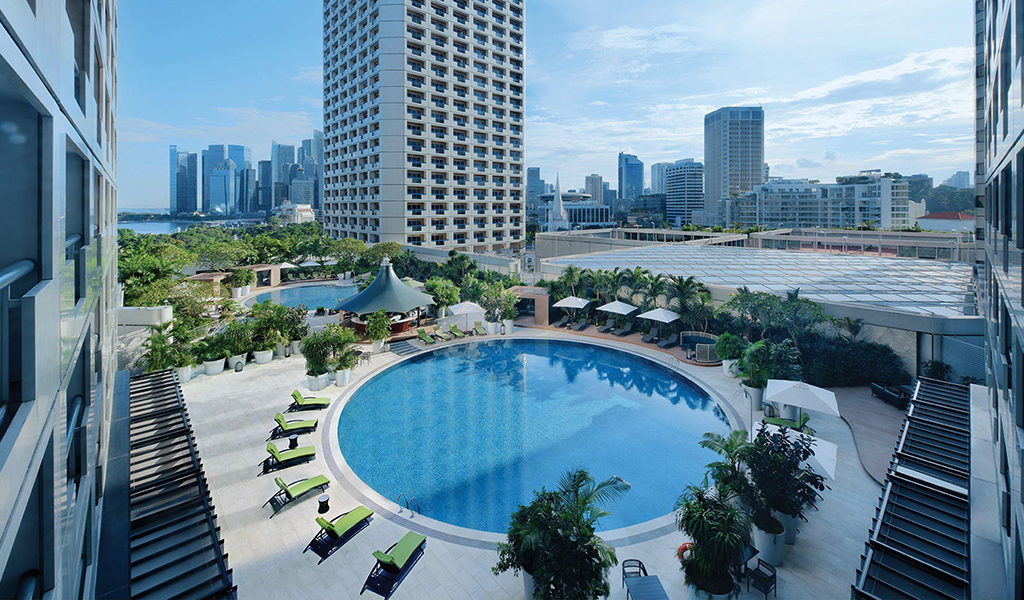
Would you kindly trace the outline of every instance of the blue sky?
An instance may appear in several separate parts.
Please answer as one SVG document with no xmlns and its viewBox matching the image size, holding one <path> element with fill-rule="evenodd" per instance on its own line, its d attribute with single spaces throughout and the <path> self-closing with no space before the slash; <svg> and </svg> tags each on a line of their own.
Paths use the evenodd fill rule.
<svg viewBox="0 0 1024 600">
<path fill-rule="evenodd" d="M 550 182 L 558 169 L 565 189 L 582 186 L 584 175 L 597 172 L 614 186 L 618 151 L 635 153 L 647 164 L 703 155 L 703 115 L 722 105 L 761 104 L 766 112 L 766 158 L 774 175 L 828 179 L 869 168 L 931 174 L 938 181 L 973 166 L 973 4 L 960 0 L 717 0 L 713 2 L 690 0 L 527 0 L 527 165 L 539 167 Z M 212 143 L 241 143 L 252 147 L 254 159 L 268 159 L 271 139 L 297 143 L 321 124 L 322 3 L 314 0 L 201 2 L 182 0 L 174 2 L 123 2 L 119 7 L 119 202 L 123 208 L 167 206 L 167 146 L 173 142 L 196 152 Z"/>
</svg>

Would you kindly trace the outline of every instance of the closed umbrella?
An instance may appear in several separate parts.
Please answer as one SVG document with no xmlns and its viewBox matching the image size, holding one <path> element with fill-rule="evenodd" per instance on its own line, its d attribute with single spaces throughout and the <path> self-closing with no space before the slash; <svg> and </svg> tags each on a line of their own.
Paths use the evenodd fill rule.
<svg viewBox="0 0 1024 600">
<path fill-rule="evenodd" d="M 658 308 L 638 315 L 639 318 L 651 320 L 663 323 L 672 323 L 680 318 L 678 314 L 672 311 L 667 310 L 663 308 Z"/>
<path fill-rule="evenodd" d="M 637 307 L 621 301 L 616 301 L 600 306 L 597 310 L 610 313 L 622 315 L 627 315 L 638 309 Z"/>
<path fill-rule="evenodd" d="M 814 455 L 809 458 L 805 464 L 809 466 L 817 473 L 835 481 L 838 449 L 837 445 L 814 436 L 808 436 L 813 443 Z M 768 433 L 773 434 L 780 432 L 781 428 L 772 424 L 762 423 Z M 806 435 L 792 429 L 787 429 L 787 438 L 794 440 L 801 435 Z M 756 435 L 756 431 L 750 431 L 749 438 L 752 443 Z"/>
<path fill-rule="evenodd" d="M 553 306 L 557 308 L 570 309 L 580 309 L 585 307 L 591 302 L 587 300 L 573 296 L 569 296 L 555 303 Z"/>
<path fill-rule="evenodd" d="M 840 415 L 834 392 L 805 383 L 797 381 L 769 379 L 764 395 L 764 401 L 779 405 L 781 411 L 784 406 L 794 407 L 826 413 L 838 417 Z"/>
</svg>

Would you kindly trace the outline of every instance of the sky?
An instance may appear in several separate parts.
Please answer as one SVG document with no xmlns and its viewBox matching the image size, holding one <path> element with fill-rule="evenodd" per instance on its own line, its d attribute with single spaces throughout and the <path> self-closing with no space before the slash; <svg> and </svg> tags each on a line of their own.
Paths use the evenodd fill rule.
<svg viewBox="0 0 1024 600">
<path fill-rule="evenodd" d="M 699 0 L 526 0 L 526 166 L 538 166 L 549 182 L 559 173 L 564 189 L 582 187 L 585 175 L 598 172 L 615 188 L 618 151 L 637 154 L 647 167 L 656 162 L 703 157 L 703 115 L 721 106 L 760 105 L 765 109 L 766 159 L 774 176 L 815 178 L 826 181 L 864 169 L 931 174 L 937 184 L 957 170 L 974 170 L 973 3 L 956 0 Z M 229 0 L 220 2 L 178 0 L 174 2 L 122 2 L 119 6 L 119 203 L 122 209 L 168 206 L 168 145 L 177 144 L 195 152 L 217 142 L 251 146 L 254 160 L 269 159 L 271 139 L 298 144 L 322 126 L 322 1 Z"/>
</svg>

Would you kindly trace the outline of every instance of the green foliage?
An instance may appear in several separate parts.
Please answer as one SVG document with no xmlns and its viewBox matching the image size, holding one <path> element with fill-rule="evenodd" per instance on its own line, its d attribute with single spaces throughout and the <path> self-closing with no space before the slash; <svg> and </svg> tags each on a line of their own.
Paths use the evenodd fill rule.
<svg viewBox="0 0 1024 600">
<path fill-rule="evenodd" d="M 677 528 L 691 540 L 690 553 L 680 561 L 687 582 L 709 593 L 727 595 L 736 592 L 739 586 L 731 574 L 741 566 L 744 549 L 749 539 L 749 524 L 746 514 L 737 508 L 730 500 L 732 493 L 731 489 L 710 487 L 706 479 L 701 486 L 688 486 L 675 505 Z"/>
<path fill-rule="evenodd" d="M 221 335 L 215 335 L 199 340 L 195 345 L 196 354 L 199 360 L 206 362 L 211 361 L 222 360 L 231 355 L 229 349 L 227 348 Z"/>
<path fill-rule="evenodd" d="M 335 342 L 330 331 L 326 329 L 312 332 L 300 341 L 300 348 L 306 363 L 306 374 L 313 377 L 321 376 L 330 370 L 330 362 Z"/>
<path fill-rule="evenodd" d="M 946 381 L 951 381 L 952 372 L 953 370 L 950 365 L 941 361 L 931 360 L 922 362 L 921 366 L 922 372 L 925 377 Z"/>
<path fill-rule="evenodd" d="M 781 525 L 770 515 L 773 511 L 806 520 L 803 513 L 805 505 L 822 497 L 818 494 L 826 488 L 823 476 L 815 472 L 805 463 L 814 454 L 812 437 L 801 434 L 790 436 L 784 428 L 771 433 L 763 424 L 752 443 L 744 453 L 744 461 L 749 469 L 752 485 L 746 488 L 745 496 L 751 507 L 754 524 L 763 531 L 777 534 Z"/>
<path fill-rule="evenodd" d="M 722 305 L 721 310 L 733 312 L 748 328 L 748 338 L 754 339 L 755 333 L 758 340 L 764 338 L 771 327 L 779 321 L 782 310 L 782 299 L 774 294 L 767 292 L 753 292 L 744 286 L 740 288 Z"/>
<path fill-rule="evenodd" d="M 406 251 L 396 242 L 381 242 L 375 244 L 362 253 L 360 262 L 366 265 L 370 268 L 375 268 L 380 267 L 385 257 L 392 262 Z"/>
<path fill-rule="evenodd" d="M 172 354 L 170 330 L 171 323 L 149 326 L 149 337 L 142 343 L 145 350 L 143 361 L 147 372 L 159 371 L 175 366 Z"/>
<path fill-rule="evenodd" d="M 802 369 L 804 381 L 820 387 L 835 387 L 866 386 L 873 382 L 889 385 L 896 385 L 908 381 L 910 376 L 905 369 L 903 360 L 887 345 L 863 341 L 854 342 L 844 337 L 830 337 L 819 335 L 804 340 L 802 350 L 806 357 Z"/>
<path fill-rule="evenodd" d="M 950 186 L 940 185 L 927 192 L 924 197 L 927 213 L 946 211 L 952 211 L 974 213 L 975 195 L 974 189 L 959 190 Z"/>
<path fill-rule="evenodd" d="M 268 299 L 262 302 L 255 303 L 250 310 L 253 333 L 253 344 L 255 349 L 261 351 L 272 350 L 279 344 L 283 344 L 295 338 L 290 338 L 292 323 L 292 309 Z"/>
<path fill-rule="evenodd" d="M 343 327 L 339 324 L 331 324 L 324 329 L 328 334 L 331 351 L 331 356 L 329 360 L 329 367 L 334 370 L 340 370 L 349 369 L 355 366 L 357 359 L 356 355 L 352 348 L 356 338 L 354 330 L 350 328 Z"/>
<path fill-rule="evenodd" d="M 425 283 L 426 285 L 426 290 L 432 297 L 436 307 L 439 311 L 455 304 L 459 303 L 459 288 L 451 281 L 447 279 L 438 277 L 428 279 Z"/>
<path fill-rule="evenodd" d="M 743 492 L 747 483 L 745 466 L 743 464 L 744 457 L 751 445 L 748 439 L 747 430 L 734 430 L 727 436 L 711 432 L 705 433 L 698 443 L 702 448 L 711 450 L 722 456 L 723 460 L 711 462 L 707 466 L 709 472 L 714 480 L 718 489 L 722 490 L 728 488 L 737 493 Z"/>
<path fill-rule="evenodd" d="M 234 321 L 229 324 L 222 334 L 223 343 L 229 355 L 233 356 L 242 355 L 246 355 L 253 349 L 254 343 L 254 328 L 251 322 L 241 321 Z"/>
<path fill-rule="evenodd" d="M 206 241 L 196 248 L 199 263 L 208 268 L 215 270 L 223 270 L 248 264 L 254 254 L 246 243 L 223 240 L 216 241 Z"/>
<path fill-rule="evenodd" d="M 486 291 L 486 283 L 477 278 L 474 273 L 469 273 L 464 277 L 461 285 L 460 294 L 463 300 L 475 302 L 479 302 Z"/>
<path fill-rule="evenodd" d="M 253 285 L 256 281 L 256 276 L 254 270 L 241 268 L 235 270 L 226 278 L 226 282 L 233 287 L 241 287 Z"/>
<path fill-rule="evenodd" d="M 721 359 L 726 360 L 738 360 L 743 356 L 749 346 L 749 342 L 743 337 L 729 333 L 724 333 L 718 337 L 715 346 L 716 355 Z"/>
<path fill-rule="evenodd" d="M 183 269 L 195 262 L 195 254 L 170 243 L 159 241 L 156 236 L 119 234 L 118 280 L 124 285 L 124 306 L 155 306 L 161 304 L 174 286 Z"/>
<path fill-rule="evenodd" d="M 500 316 L 502 320 L 514 320 L 519 316 L 518 303 L 520 299 L 518 295 L 506 289 L 501 296 L 501 301 Z"/>
<path fill-rule="evenodd" d="M 617 564 L 616 551 L 595 533 L 600 519 L 608 514 L 597 505 L 611 501 L 628 491 L 629 485 L 615 477 L 597 483 L 582 467 L 563 474 L 557 490 L 536 492 L 530 505 L 520 506 L 511 518 L 506 541 L 498 544 L 498 562 L 492 570 L 495 575 L 511 570 L 514 574 L 524 570 L 534 577 L 535 599 L 554 600 L 589 600 L 608 596 L 610 589 L 607 579 L 611 567 Z"/>
<path fill-rule="evenodd" d="M 383 309 L 370 315 L 367 319 L 367 324 L 366 331 L 369 338 L 374 341 L 379 341 L 384 340 L 391 334 L 391 321 L 387 314 Z"/>
<path fill-rule="evenodd" d="M 787 339 L 777 343 L 766 340 L 759 341 L 749 346 L 740 363 L 740 370 L 743 377 L 743 385 L 754 388 L 765 388 L 769 379 L 801 380 L 802 371 L 799 361 L 799 355 L 792 341 Z"/>
</svg>

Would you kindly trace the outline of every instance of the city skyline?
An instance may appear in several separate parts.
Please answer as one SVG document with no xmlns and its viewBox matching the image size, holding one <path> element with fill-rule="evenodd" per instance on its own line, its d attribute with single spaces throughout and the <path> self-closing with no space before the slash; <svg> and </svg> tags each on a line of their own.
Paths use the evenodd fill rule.
<svg viewBox="0 0 1024 600">
<path fill-rule="evenodd" d="M 647 165 L 689 157 L 703 161 L 703 115 L 725 105 L 761 105 L 766 111 L 766 158 L 773 176 L 818 178 L 825 182 L 869 168 L 931 174 L 938 182 L 973 165 L 972 41 L 969 31 L 941 26 L 970 12 L 952 1 L 886 4 L 884 21 L 869 5 L 816 7 L 802 12 L 800 2 L 762 2 L 741 12 L 729 1 L 693 14 L 692 8 L 647 2 L 623 7 L 612 3 L 550 2 L 540 0 L 528 9 L 526 165 L 541 167 L 543 174 L 560 172 L 564 184 L 577 188 L 591 172 L 613 182 L 618 152 L 634 153 Z M 315 5 L 280 6 L 256 1 L 247 12 L 216 4 L 208 23 L 192 22 L 190 11 L 168 6 L 122 6 L 121 62 L 124 79 L 143 83 L 125 87 L 121 106 L 122 208 L 168 206 L 167 146 L 173 143 L 191 149 L 225 142 L 253 147 L 253 162 L 269 159 L 270 139 L 298 146 L 311 129 L 321 129 L 322 8 Z M 268 43 L 239 54 L 240 67 L 229 72 L 204 66 L 200 58 L 235 44 L 247 47 L 257 37 Z M 193 42 L 172 55 L 160 51 L 186 29 Z M 878 32 L 870 49 L 855 43 L 857 32 L 869 26 Z M 744 35 L 722 35 L 724 15 L 736 14 L 734 27 Z M 203 96 L 190 95 L 195 86 L 171 86 L 173 81 L 193 81 L 202 86 Z M 819 27 L 835 19 L 845 23 L 842 29 Z M 231 30 L 218 30 L 216 23 L 235 22 Z M 753 27 L 756 18 L 775 27 Z M 797 37 L 779 31 L 802 31 Z"/>
</svg>

